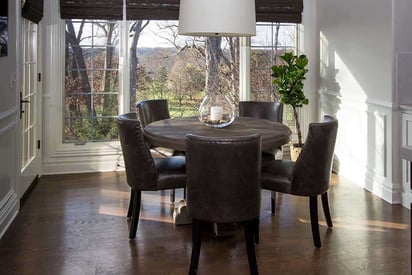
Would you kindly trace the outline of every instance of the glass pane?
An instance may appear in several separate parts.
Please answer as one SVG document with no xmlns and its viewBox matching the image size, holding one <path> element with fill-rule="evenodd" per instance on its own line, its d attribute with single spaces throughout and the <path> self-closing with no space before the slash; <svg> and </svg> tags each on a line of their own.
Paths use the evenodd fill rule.
<svg viewBox="0 0 412 275">
<path fill-rule="evenodd" d="M 116 94 L 105 94 L 103 95 L 94 95 L 93 98 L 94 107 L 96 112 L 96 117 L 103 116 L 117 116 L 118 112 L 118 95 Z"/>
<path fill-rule="evenodd" d="M 94 69 L 118 69 L 118 51 L 117 47 L 112 46 L 109 46 L 105 47 L 95 47 L 91 50 L 93 50 L 93 55 L 91 55 L 87 62 L 93 63 L 91 67 Z"/>
<path fill-rule="evenodd" d="M 73 71 L 71 72 L 67 72 L 65 78 L 65 90 L 66 94 L 90 94 L 91 92 L 88 80 L 89 79 L 88 74 L 86 71 L 81 72 Z M 87 81 L 82 81 L 82 79 L 81 75 L 83 75 L 86 80 Z"/>
<path fill-rule="evenodd" d="M 251 87 L 253 87 L 252 91 L 262 91 L 267 93 L 271 93 L 272 88 L 272 84 L 271 86 L 273 80 L 271 76 L 271 71 L 267 70 L 253 70 L 255 71 L 251 71 Z"/>
<path fill-rule="evenodd" d="M 282 25 L 279 30 L 278 40 L 279 44 L 279 45 L 288 47 L 288 48 L 292 47 L 295 48 L 296 46 L 296 26 L 294 25 Z"/>
<path fill-rule="evenodd" d="M 90 140 L 91 136 L 91 123 L 90 119 L 65 119 L 64 132 L 65 142 L 84 142 Z"/>
<path fill-rule="evenodd" d="M 252 49 L 251 54 L 251 61 L 250 59 L 251 64 L 251 68 L 263 68 L 267 69 L 271 67 L 273 64 L 273 53 L 272 49 Z"/>
<path fill-rule="evenodd" d="M 28 81 L 27 83 L 28 75 L 27 77 L 28 72 L 28 68 L 27 64 L 23 64 L 22 69 L 22 78 L 21 89 L 22 95 L 23 97 L 27 95 L 28 87 Z"/>
<path fill-rule="evenodd" d="M 29 74 L 28 72 L 30 84 L 28 92 L 31 94 L 35 92 L 37 89 L 36 90 L 37 81 L 35 73 L 36 72 L 36 68 L 37 64 L 35 63 L 30 63 L 29 66 L 28 71 L 29 69 Z"/>
<path fill-rule="evenodd" d="M 28 148 L 28 152 L 27 157 L 29 161 L 34 157 L 34 152 L 35 154 L 34 147 L 34 132 L 33 134 L 34 128 L 30 128 L 28 132 L 28 145 L 27 143 Z"/>
<path fill-rule="evenodd" d="M 272 31 L 273 27 L 270 25 L 257 25 L 256 28 L 256 36 L 252 37 L 251 40 L 251 45 L 254 46 L 259 47 L 272 46 L 274 42 L 273 40 Z"/>
<path fill-rule="evenodd" d="M 22 138 L 22 156 L 21 165 L 22 167 L 27 163 L 28 159 L 28 157 L 27 142 L 28 138 L 27 136 L 23 131 Z"/>
<path fill-rule="evenodd" d="M 98 118 L 93 121 L 93 130 L 94 128 L 93 136 L 93 140 L 95 141 L 104 140 L 108 141 L 109 140 L 114 140 L 118 138 L 118 134 L 116 122 L 116 118 Z"/>
<path fill-rule="evenodd" d="M 92 112 L 91 97 L 91 95 L 76 95 L 70 96 L 70 95 L 65 97 L 65 117 L 68 118 L 75 118 L 90 117 Z"/>
<path fill-rule="evenodd" d="M 119 92 L 118 81 L 118 71 L 98 70 L 96 71 L 90 72 L 92 83 L 92 91 L 94 94 L 99 93 L 117 93 Z"/>
</svg>

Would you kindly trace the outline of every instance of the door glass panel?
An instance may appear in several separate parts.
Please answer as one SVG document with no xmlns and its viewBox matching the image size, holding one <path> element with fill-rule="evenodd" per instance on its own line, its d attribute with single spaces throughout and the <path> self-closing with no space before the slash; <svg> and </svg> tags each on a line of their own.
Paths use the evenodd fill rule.
<svg viewBox="0 0 412 275">
<path fill-rule="evenodd" d="M 22 79 L 21 90 L 21 123 L 22 127 L 21 132 L 22 137 L 21 166 L 22 171 L 36 156 L 36 112 L 37 81 L 36 77 L 37 73 L 37 62 L 36 58 L 37 46 L 37 25 L 27 20 L 23 20 L 23 31 L 22 35 L 23 37 L 22 70 L 21 81 Z"/>
</svg>

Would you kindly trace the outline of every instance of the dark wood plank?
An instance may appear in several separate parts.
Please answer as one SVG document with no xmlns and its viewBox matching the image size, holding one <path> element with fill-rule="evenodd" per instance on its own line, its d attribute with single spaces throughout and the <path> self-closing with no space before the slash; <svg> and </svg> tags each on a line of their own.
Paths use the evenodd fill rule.
<svg viewBox="0 0 412 275">
<path fill-rule="evenodd" d="M 173 205 L 169 203 L 169 192 L 143 192 L 141 217 L 135 240 L 129 241 L 129 222 L 126 217 L 128 207 L 129 191 L 123 172 L 43 176 L 27 200 L 14 222 L 0 241 L 0 274 L 175 274 L 187 274 L 190 262 L 191 246 L 191 225 L 175 226 L 172 222 Z M 334 174 L 332 185 L 328 193 L 331 213 L 334 227 L 328 230 L 322 211 L 319 209 L 320 233 L 322 248 L 316 249 L 313 245 L 307 199 L 279 194 L 276 204 L 276 215 L 271 216 L 270 192 L 263 192 L 260 226 L 260 241 L 256 248 L 257 265 L 261 274 L 410 274 L 410 251 L 409 210 L 397 205 L 391 205 Z M 198 274 L 237 274 L 250 274 L 244 239 L 243 228 L 239 227 L 234 237 L 216 239 L 211 230 L 203 235 Z M 177 190 L 177 201 L 183 198 L 181 190 Z"/>
</svg>

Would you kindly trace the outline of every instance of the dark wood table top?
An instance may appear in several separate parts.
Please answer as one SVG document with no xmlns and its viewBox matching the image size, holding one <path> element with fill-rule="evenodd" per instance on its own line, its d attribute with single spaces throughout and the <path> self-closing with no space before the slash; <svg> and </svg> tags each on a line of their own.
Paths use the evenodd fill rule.
<svg viewBox="0 0 412 275">
<path fill-rule="evenodd" d="M 212 128 L 205 125 L 199 121 L 197 117 L 187 117 L 183 118 L 174 118 L 156 121 L 147 125 L 144 129 L 144 133 L 146 138 L 149 143 L 155 146 L 168 148 L 178 150 L 185 150 L 185 135 L 192 134 L 203 136 L 228 138 L 238 136 L 244 136 L 254 134 L 260 134 L 262 138 L 262 150 L 270 150 L 275 149 L 290 141 L 291 130 L 286 125 L 268 120 L 248 117 L 236 117 L 232 124 L 224 128 Z"/>
</svg>

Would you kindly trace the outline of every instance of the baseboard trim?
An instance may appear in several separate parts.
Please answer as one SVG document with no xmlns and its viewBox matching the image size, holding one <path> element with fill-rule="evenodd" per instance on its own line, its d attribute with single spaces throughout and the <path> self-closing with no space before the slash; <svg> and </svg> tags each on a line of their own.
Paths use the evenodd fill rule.
<svg viewBox="0 0 412 275">
<path fill-rule="evenodd" d="M 23 195 L 20 200 L 20 207 L 21 209 L 24 205 L 29 196 L 33 190 L 34 190 L 38 183 L 39 175 L 36 175 L 36 176 Z"/>
</svg>

